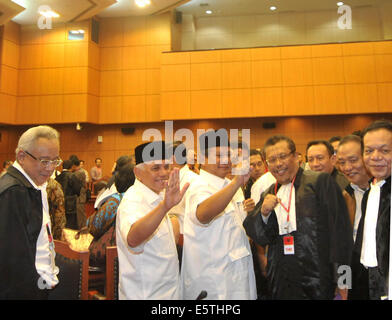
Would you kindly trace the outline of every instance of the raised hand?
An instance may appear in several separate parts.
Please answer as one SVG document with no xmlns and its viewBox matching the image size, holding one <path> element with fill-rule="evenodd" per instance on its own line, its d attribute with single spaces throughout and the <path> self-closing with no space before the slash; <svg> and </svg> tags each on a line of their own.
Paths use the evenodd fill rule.
<svg viewBox="0 0 392 320">
<path fill-rule="evenodd" d="M 180 202 L 189 186 L 189 183 L 186 183 L 182 189 L 181 191 L 180 188 L 179 170 L 178 168 L 174 168 L 171 172 L 169 176 L 169 178 L 165 188 L 164 205 L 167 211 L 168 210 L 169 210 Z"/>
<path fill-rule="evenodd" d="M 244 200 L 243 203 L 244 210 L 247 212 L 251 212 L 255 207 L 255 203 L 253 199 L 251 198 Z"/>
<path fill-rule="evenodd" d="M 232 172 L 232 173 L 234 176 L 233 181 L 234 179 L 237 183 L 238 181 L 239 186 L 245 185 L 249 179 L 251 174 L 252 170 L 249 165 L 249 161 L 244 161 L 240 163 L 235 167 L 233 167 Z"/>
<path fill-rule="evenodd" d="M 268 216 L 270 212 L 274 209 L 279 202 L 279 200 L 275 195 L 269 194 L 265 197 L 261 208 L 261 212 L 264 216 Z"/>
</svg>

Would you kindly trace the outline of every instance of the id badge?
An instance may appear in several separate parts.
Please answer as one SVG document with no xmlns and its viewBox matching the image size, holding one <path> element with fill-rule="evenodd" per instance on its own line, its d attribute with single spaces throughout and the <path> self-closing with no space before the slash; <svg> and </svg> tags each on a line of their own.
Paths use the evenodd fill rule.
<svg viewBox="0 0 392 320">
<path fill-rule="evenodd" d="M 293 255 L 294 253 L 294 239 L 292 235 L 287 235 L 283 237 L 284 250 L 284 254 L 287 255 Z"/>
</svg>

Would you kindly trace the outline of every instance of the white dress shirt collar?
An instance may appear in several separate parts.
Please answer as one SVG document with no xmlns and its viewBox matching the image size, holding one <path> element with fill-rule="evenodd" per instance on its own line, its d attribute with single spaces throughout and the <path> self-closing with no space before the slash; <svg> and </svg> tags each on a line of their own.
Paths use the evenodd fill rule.
<svg viewBox="0 0 392 320">
<path fill-rule="evenodd" d="M 13 166 L 14 167 L 24 175 L 26 179 L 30 182 L 35 189 L 40 190 L 46 190 L 47 182 L 47 181 L 43 184 L 41 186 L 37 186 L 27 173 L 25 171 L 20 164 L 16 161 L 14 161 Z"/>
<path fill-rule="evenodd" d="M 210 185 L 218 189 L 219 190 L 221 189 L 230 182 L 230 180 L 226 178 L 221 178 L 202 169 L 200 171 L 200 176 Z"/>
<path fill-rule="evenodd" d="M 141 191 L 147 200 L 147 202 L 151 205 L 153 205 L 155 202 L 160 201 L 163 199 L 164 191 L 158 194 L 149 188 L 139 180 L 136 178 L 135 180 L 134 187 L 140 190 L 142 190 Z"/>
</svg>

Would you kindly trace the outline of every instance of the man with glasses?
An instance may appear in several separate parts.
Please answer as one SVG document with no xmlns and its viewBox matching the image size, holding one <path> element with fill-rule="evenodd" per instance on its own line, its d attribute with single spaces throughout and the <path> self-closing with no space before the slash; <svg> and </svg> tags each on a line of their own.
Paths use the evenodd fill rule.
<svg viewBox="0 0 392 320">
<path fill-rule="evenodd" d="M 308 170 L 304 171 L 300 166 L 294 142 L 286 136 L 278 135 L 270 138 L 266 141 L 263 151 L 269 170 L 278 182 L 269 187 L 262 195 L 260 200 L 253 212 L 245 219 L 244 226 L 249 236 L 258 244 L 263 246 L 268 245 L 267 267 L 268 299 L 334 299 L 337 283 L 339 265 L 348 265 L 353 241 L 350 221 L 342 193 L 335 181 L 327 173 L 319 173 Z"/>
<path fill-rule="evenodd" d="M 353 274 L 353 288 L 350 293 L 351 298 L 356 299 L 367 299 L 376 300 L 385 299 L 388 295 L 389 256 L 389 252 L 391 201 L 391 173 L 392 151 L 392 121 L 380 120 L 372 123 L 363 131 L 363 157 L 365 165 L 373 179 L 370 184 L 370 188 L 364 193 L 362 204 L 362 216 L 359 225 L 353 252 L 352 266 Z"/>
<path fill-rule="evenodd" d="M 51 127 L 45 126 L 32 127 L 21 135 L 16 150 L 16 160 L 0 180 L 0 272 L 1 276 L 0 287 L 0 299 L 47 299 L 49 290 L 58 284 L 57 275 L 59 271 L 54 262 L 54 248 L 46 189 L 47 182 L 55 169 L 62 161 L 59 157 L 59 133 Z"/>
<path fill-rule="evenodd" d="M 309 142 L 306 149 L 306 154 L 307 160 L 311 170 L 319 172 L 325 172 L 330 174 L 334 179 L 340 187 L 342 191 L 349 185 L 349 182 L 341 172 L 337 170 L 335 166 L 336 162 L 336 157 L 334 149 L 332 145 L 328 141 L 324 140 L 315 140 Z"/>
<path fill-rule="evenodd" d="M 252 169 L 250 177 L 247 183 L 244 188 L 244 193 L 245 199 L 247 199 L 251 198 L 251 189 L 256 180 L 262 176 L 264 174 L 265 170 L 264 162 L 263 162 L 261 154 L 258 150 L 254 149 L 250 149 L 250 166 Z"/>
</svg>

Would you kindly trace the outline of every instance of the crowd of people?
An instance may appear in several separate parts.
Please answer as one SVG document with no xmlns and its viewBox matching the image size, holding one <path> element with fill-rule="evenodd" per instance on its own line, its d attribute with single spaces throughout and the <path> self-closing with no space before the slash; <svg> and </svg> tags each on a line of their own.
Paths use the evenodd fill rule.
<svg viewBox="0 0 392 320">
<path fill-rule="evenodd" d="M 262 148 L 256 149 L 240 143 L 234 151 L 229 141 L 214 131 L 208 131 L 198 137 L 200 165 L 194 162 L 195 153 L 180 142 L 156 141 L 137 145 L 132 156 L 124 155 L 116 161 L 111 179 L 96 199 L 94 214 L 88 218 L 78 208 L 85 208 L 87 175 L 80 167 L 80 160 L 74 155 L 62 163 L 63 171 L 54 179 L 50 178 L 61 161 L 58 131 L 45 126 L 31 128 L 21 136 L 16 151 L 16 160 L 0 178 L 0 243 L 13 244 L 0 247 L 0 270 L 10 275 L 0 286 L 0 299 L 20 298 L 45 299 L 58 282 L 58 270 L 53 261 L 52 233 L 58 239 L 64 226 L 76 229 L 87 227 L 94 239 L 90 247 L 90 265 L 104 266 L 105 246 L 117 245 L 119 265 L 119 299 L 187 299 L 245 300 L 284 299 L 388 299 L 392 140 L 392 121 L 378 120 L 345 137 L 334 136 L 329 140 L 308 141 L 304 160 L 291 137 L 277 134 L 268 138 Z M 98 157 L 90 179 L 99 180 L 102 176 L 101 161 Z M 41 278 L 49 285 L 43 290 L 37 287 L 37 281 Z M 350 269 L 350 279 L 342 278 L 342 267 Z M 63 203 L 57 200 L 55 193 L 63 192 Z M 57 212 L 63 205 L 64 215 Z"/>
</svg>

